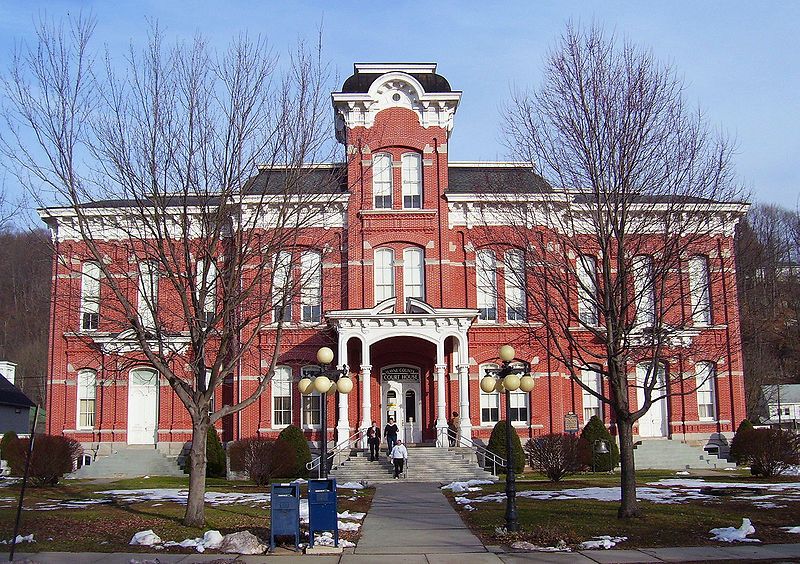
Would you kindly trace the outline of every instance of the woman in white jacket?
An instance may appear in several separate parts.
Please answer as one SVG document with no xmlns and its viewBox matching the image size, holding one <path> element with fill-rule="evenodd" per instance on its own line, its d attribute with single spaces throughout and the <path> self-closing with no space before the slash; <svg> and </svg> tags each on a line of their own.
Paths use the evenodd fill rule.
<svg viewBox="0 0 800 564">
<path fill-rule="evenodd" d="M 394 478 L 399 479 L 400 474 L 403 473 L 404 465 L 408 457 L 408 453 L 407 449 L 400 439 L 397 441 L 393 448 L 390 456 L 394 465 Z"/>
</svg>

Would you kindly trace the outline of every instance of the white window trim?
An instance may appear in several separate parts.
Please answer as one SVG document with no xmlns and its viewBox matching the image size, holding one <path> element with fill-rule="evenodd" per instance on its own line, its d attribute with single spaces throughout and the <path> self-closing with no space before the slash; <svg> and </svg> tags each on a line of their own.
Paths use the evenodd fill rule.
<svg viewBox="0 0 800 564">
<path fill-rule="evenodd" d="M 89 369 L 83 369 L 78 372 L 77 379 L 77 391 L 76 398 L 77 402 L 76 419 L 76 430 L 91 430 L 95 428 L 97 413 L 97 386 L 96 371 Z M 81 400 L 94 400 L 93 409 L 93 413 L 92 417 L 93 425 L 81 425 Z M 82 383 L 82 379 L 90 376 L 93 382 L 92 391 L 92 397 L 83 397 L 82 390 L 90 388 Z"/>
<path fill-rule="evenodd" d="M 390 153 L 377 153 L 373 155 L 372 164 L 372 188 L 373 196 L 372 203 L 374 209 L 392 209 L 394 205 L 393 191 L 394 192 L 393 174 L 392 157 Z M 383 170 L 388 171 L 388 194 L 381 194 L 382 197 L 389 196 L 389 206 L 384 206 L 378 207 L 376 204 L 378 193 L 376 189 L 377 182 L 376 181 L 379 161 L 385 160 L 388 162 L 388 166 Z M 384 186 L 386 183 L 386 179 L 382 179 L 381 182 Z"/>
<path fill-rule="evenodd" d="M 317 324 L 321 323 L 323 318 L 322 311 L 323 300 L 322 299 L 322 257 L 320 251 L 310 250 L 302 252 L 300 257 L 301 269 L 301 292 L 300 321 L 304 323 L 313 324 Z M 304 313 L 304 307 L 319 307 L 319 319 L 306 319 Z"/>
<path fill-rule="evenodd" d="M 423 188 L 422 157 L 417 153 L 404 153 L 401 157 L 401 185 L 402 209 L 422 209 L 423 205 Z M 406 197 L 415 197 L 419 196 L 419 206 L 406 206 L 405 201 Z M 409 164 L 413 161 L 418 178 L 414 179 L 407 178 L 407 174 L 412 172 L 412 166 Z M 411 188 L 414 187 L 416 191 L 407 190 L 407 187 Z"/>
<path fill-rule="evenodd" d="M 516 391 L 510 393 L 508 398 L 518 397 L 516 398 L 523 397 L 527 416 L 526 420 L 516 420 L 512 421 L 512 427 L 521 428 L 525 428 L 531 425 L 531 421 L 530 398 L 530 394 L 517 389 Z M 502 416 L 500 420 L 504 419 Z"/>
<path fill-rule="evenodd" d="M 196 283 L 197 297 L 198 301 L 202 301 L 202 319 L 205 322 L 209 313 L 213 316 L 217 314 L 217 282 L 218 274 L 215 262 L 212 258 L 207 262 L 201 259 L 197 261 L 197 276 Z M 206 291 L 205 296 L 202 295 L 204 287 Z"/>
<path fill-rule="evenodd" d="M 156 324 L 158 309 L 159 283 L 159 275 L 157 267 L 154 262 L 142 261 L 139 265 L 139 270 L 137 304 L 137 313 L 144 328 L 154 329 Z"/>
<path fill-rule="evenodd" d="M 507 323 L 526 323 L 528 318 L 526 286 L 525 283 L 526 273 L 523 252 L 517 248 L 506 252 L 504 258 L 505 303 L 506 303 L 505 314 Z M 516 308 L 516 303 L 522 314 L 522 319 L 509 319 L 509 312 L 512 307 Z M 522 281 L 520 285 L 520 277 Z"/>
<path fill-rule="evenodd" d="M 375 249 L 373 257 L 373 291 L 375 304 L 379 303 L 384 300 L 396 297 L 397 293 L 395 274 L 394 270 L 395 254 L 393 249 L 386 247 Z M 379 297 L 378 288 L 380 287 L 389 287 L 392 295 Z M 379 284 L 379 280 L 378 273 L 381 272 L 380 282 L 384 282 L 383 275 L 388 273 L 389 279 L 389 284 L 385 283 Z M 384 264 L 383 256 L 388 257 L 387 264 Z M 381 257 L 381 261 L 379 266 L 379 257 Z"/>
<path fill-rule="evenodd" d="M 293 375 L 291 367 L 286 365 L 276 365 L 272 381 L 270 383 L 271 392 L 270 397 L 271 421 L 272 429 L 282 429 L 291 425 L 293 420 Z M 276 409 L 274 399 L 277 397 L 289 397 L 289 403 L 290 422 L 286 424 L 276 424 Z M 283 385 L 288 385 L 288 394 L 275 394 L 275 383 Z M 288 381 L 283 379 L 275 380 L 279 370 L 285 369 L 288 374 Z"/>
<path fill-rule="evenodd" d="M 713 363 L 706 361 L 702 361 L 695 364 L 695 381 L 697 389 L 695 394 L 697 406 L 698 420 L 703 422 L 716 421 L 718 414 L 718 407 L 716 404 L 716 383 L 715 379 L 716 367 Z M 700 416 L 700 393 L 710 394 L 710 403 L 704 403 L 701 405 L 711 405 L 712 416 Z M 701 386 L 707 386 L 707 389 L 701 389 Z"/>
<path fill-rule="evenodd" d="M 707 257 L 703 255 L 692 256 L 689 262 L 689 281 L 691 313 L 692 317 L 693 325 L 702 327 L 711 325 L 713 321 L 711 306 L 710 291 L 709 262 Z"/>
<path fill-rule="evenodd" d="M 274 325 L 281 321 L 289 324 L 292 320 L 292 304 L 290 288 L 290 284 L 292 273 L 292 253 L 289 251 L 279 251 L 275 257 L 275 261 L 273 266 L 271 299 L 272 301 L 272 321 Z M 280 300 L 284 300 L 284 320 L 279 320 L 276 309 Z M 286 311 L 288 308 L 288 316 Z"/>
<path fill-rule="evenodd" d="M 415 255 L 419 257 L 418 271 L 420 292 L 420 296 L 412 296 L 425 302 L 426 293 L 425 290 L 425 261 L 423 249 L 416 247 L 408 247 L 403 250 L 403 284 L 404 298 L 412 297 L 408 291 L 411 286 L 407 283 L 413 271 L 410 266 L 412 262 L 409 258 Z"/>
<path fill-rule="evenodd" d="M 656 304 L 653 274 L 653 260 L 651 256 L 647 255 L 638 255 L 633 258 L 632 263 L 636 311 L 635 312 L 635 325 L 641 328 L 653 327 L 656 317 Z"/>
<path fill-rule="evenodd" d="M 577 278 L 578 314 L 579 322 L 583 324 L 596 327 L 599 323 L 599 305 L 597 301 L 597 258 L 591 255 L 582 255 L 577 258 L 576 264 Z"/>
<path fill-rule="evenodd" d="M 495 253 L 487 249 L 477 250 L 475 263 L 476 273 L 476 305 L 479 310 L 486 309 L 494 309 L 494 318 L 482 318 L 478 315 L 477 323 L 492 324 L 498 323 L 498 315 L 497 306 L 498 302 L 497 289 L 497 266 Z M 492 260 L 487 262 L 488 257 Z M 489 307 L 485 306 L 490 303 Z"/>
<path fill-rule="evenodd" d="M 589 418 L 586 417 L 586 409 L 598 409 L 598 416 L 602 421 L 603 410 L 602 401 L 581 387 L 582 397 L 582 413 L 585 426 L 588 422 Z M 600 373 L 595 370 L 581 370 L 581 382 L 589 387 L 602 396 L 602 378 Z M 597 404 L 592 406 L 592 403 Z"/>
<path fill-rule="evenodd" d="M 81 292 L 80 315 L 79 323 L 80 331 L 97 331 L 99 327 L 100 295 L 100 284 L 101 272 L 100 267 L 95 261 L 87 261 L 82 264 L 81 281 Z M 84 328 L 84 314 L 94 314 L 98 316 L 97 328 Z"/>
<path fill-rule="evenodd" d="M 320 424 L 306 424 L 304 415 L 306 411 L 303 405 L 303 396 L 301 396 L 300 423 L 301 423 L 300 428 L 304 430 L 316 430 L 321 429 L 321 404 L 320 407 Z M 306 376 L 311 373 L 320 373 L 321 369 L 317 366 L 313 365 L 306 365 L 301 368 L 301 378 Z M 309 396 L 320 397 L 320 404 L 322 400 L 322 395 L 318 392 L 315 391 L 307 395 Z"/>
<path fill-rule="evenodd" d="M 502 407 L 500 399 L 500 394 L 497 392 L 493 392 L 489 394 L 484 393 L 479 387 L 479 419 L 481 427 L 490 427 L 494 425 L 499 421 L 503 419 L 501 416 Z M 484 397 L 495 397 L 496 399 L 498 413 L 498 417 L 497 421 L 485 420 L 483 417 L 483 411 L 484 407 L 482 401 Z M 492 363 L 487 363 L 479 366 L 479 381 L 486 376 L 486 369 L 495 369 L 500 367 L 496 364 Z"/>
</svg>

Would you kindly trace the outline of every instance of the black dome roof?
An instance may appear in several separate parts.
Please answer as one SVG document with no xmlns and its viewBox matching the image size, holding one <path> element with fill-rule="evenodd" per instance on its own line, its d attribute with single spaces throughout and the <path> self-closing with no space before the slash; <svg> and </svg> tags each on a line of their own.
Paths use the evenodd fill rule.
<svg viewBox="0 0 800 564">
<path fill-rule="evenodd" d="M 351 75 L 344 83 L 342 89 L 342 93 L 366 93 L 375 80 L 376 80 L 385 73 L 380 72 L 376 73 L 362 72 Z M 418 80 L 426 92 L 452 92 L 450 84 L 443 76 L 433 73 L 406 73 Z"/>
</svg>

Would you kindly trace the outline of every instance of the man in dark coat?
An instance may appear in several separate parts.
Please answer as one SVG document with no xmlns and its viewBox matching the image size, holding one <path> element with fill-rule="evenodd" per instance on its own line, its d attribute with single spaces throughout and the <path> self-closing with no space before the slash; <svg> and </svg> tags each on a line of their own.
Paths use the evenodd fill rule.
<svg viewBox="0 0 800 564">
<path fill-rule="evenodd" d="M 374 420 L 371 426 L 367 430 L 367 440 L 370 451 L 369 461 L 377 461 L 379 454 L 380 443 L 381 437 L 380 428 Z"/>
</svg>

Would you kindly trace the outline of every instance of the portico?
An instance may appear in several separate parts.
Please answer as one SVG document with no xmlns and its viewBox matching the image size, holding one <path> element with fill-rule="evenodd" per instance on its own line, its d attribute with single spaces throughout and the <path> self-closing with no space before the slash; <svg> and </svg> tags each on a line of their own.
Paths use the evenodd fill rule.
<svg viewBox="0 0 800 564">
<path fill-rule="evenodd" d="M 348 418 L 348 396 L 340 394 L 337 424 L 337 441 L 343 442 L 357 428 L 365 431 L 373 420 L 385 425 L 389 417 L 395 417 L 405 441 L 412 442 L 435 439 L 437 446 L 447 448 L 448 409 L 446 387 L 449 368 L 457 374 L 459 405 L 462 437 L 470 438 L 472 426 L 469 415 L 469 349 L 467 332 L 479 312 L 473 309 L 437 309 L 418 299 L 408 298 L 404 313 L 396 313 L 396 299 L 390 298 L 369 309 L 331 311 L 325 316 L 338 333 L 337 349 L 340 366 L 346 364 L 356 369 L 360 381 L 361 421 L 352 423 Z M 432 405 L 431 391 L 435 399 L 435 409 L 429 418 L 425 406 Z M 380 391 L 371 389 L 374 383 L 380 386 Z M 360 350 L 360 358 L 353 352 Z M 375 398 L 381 405 L 373 405 Z M 433 377 L 432 387 L 428 378 Z"/>
</svg>

